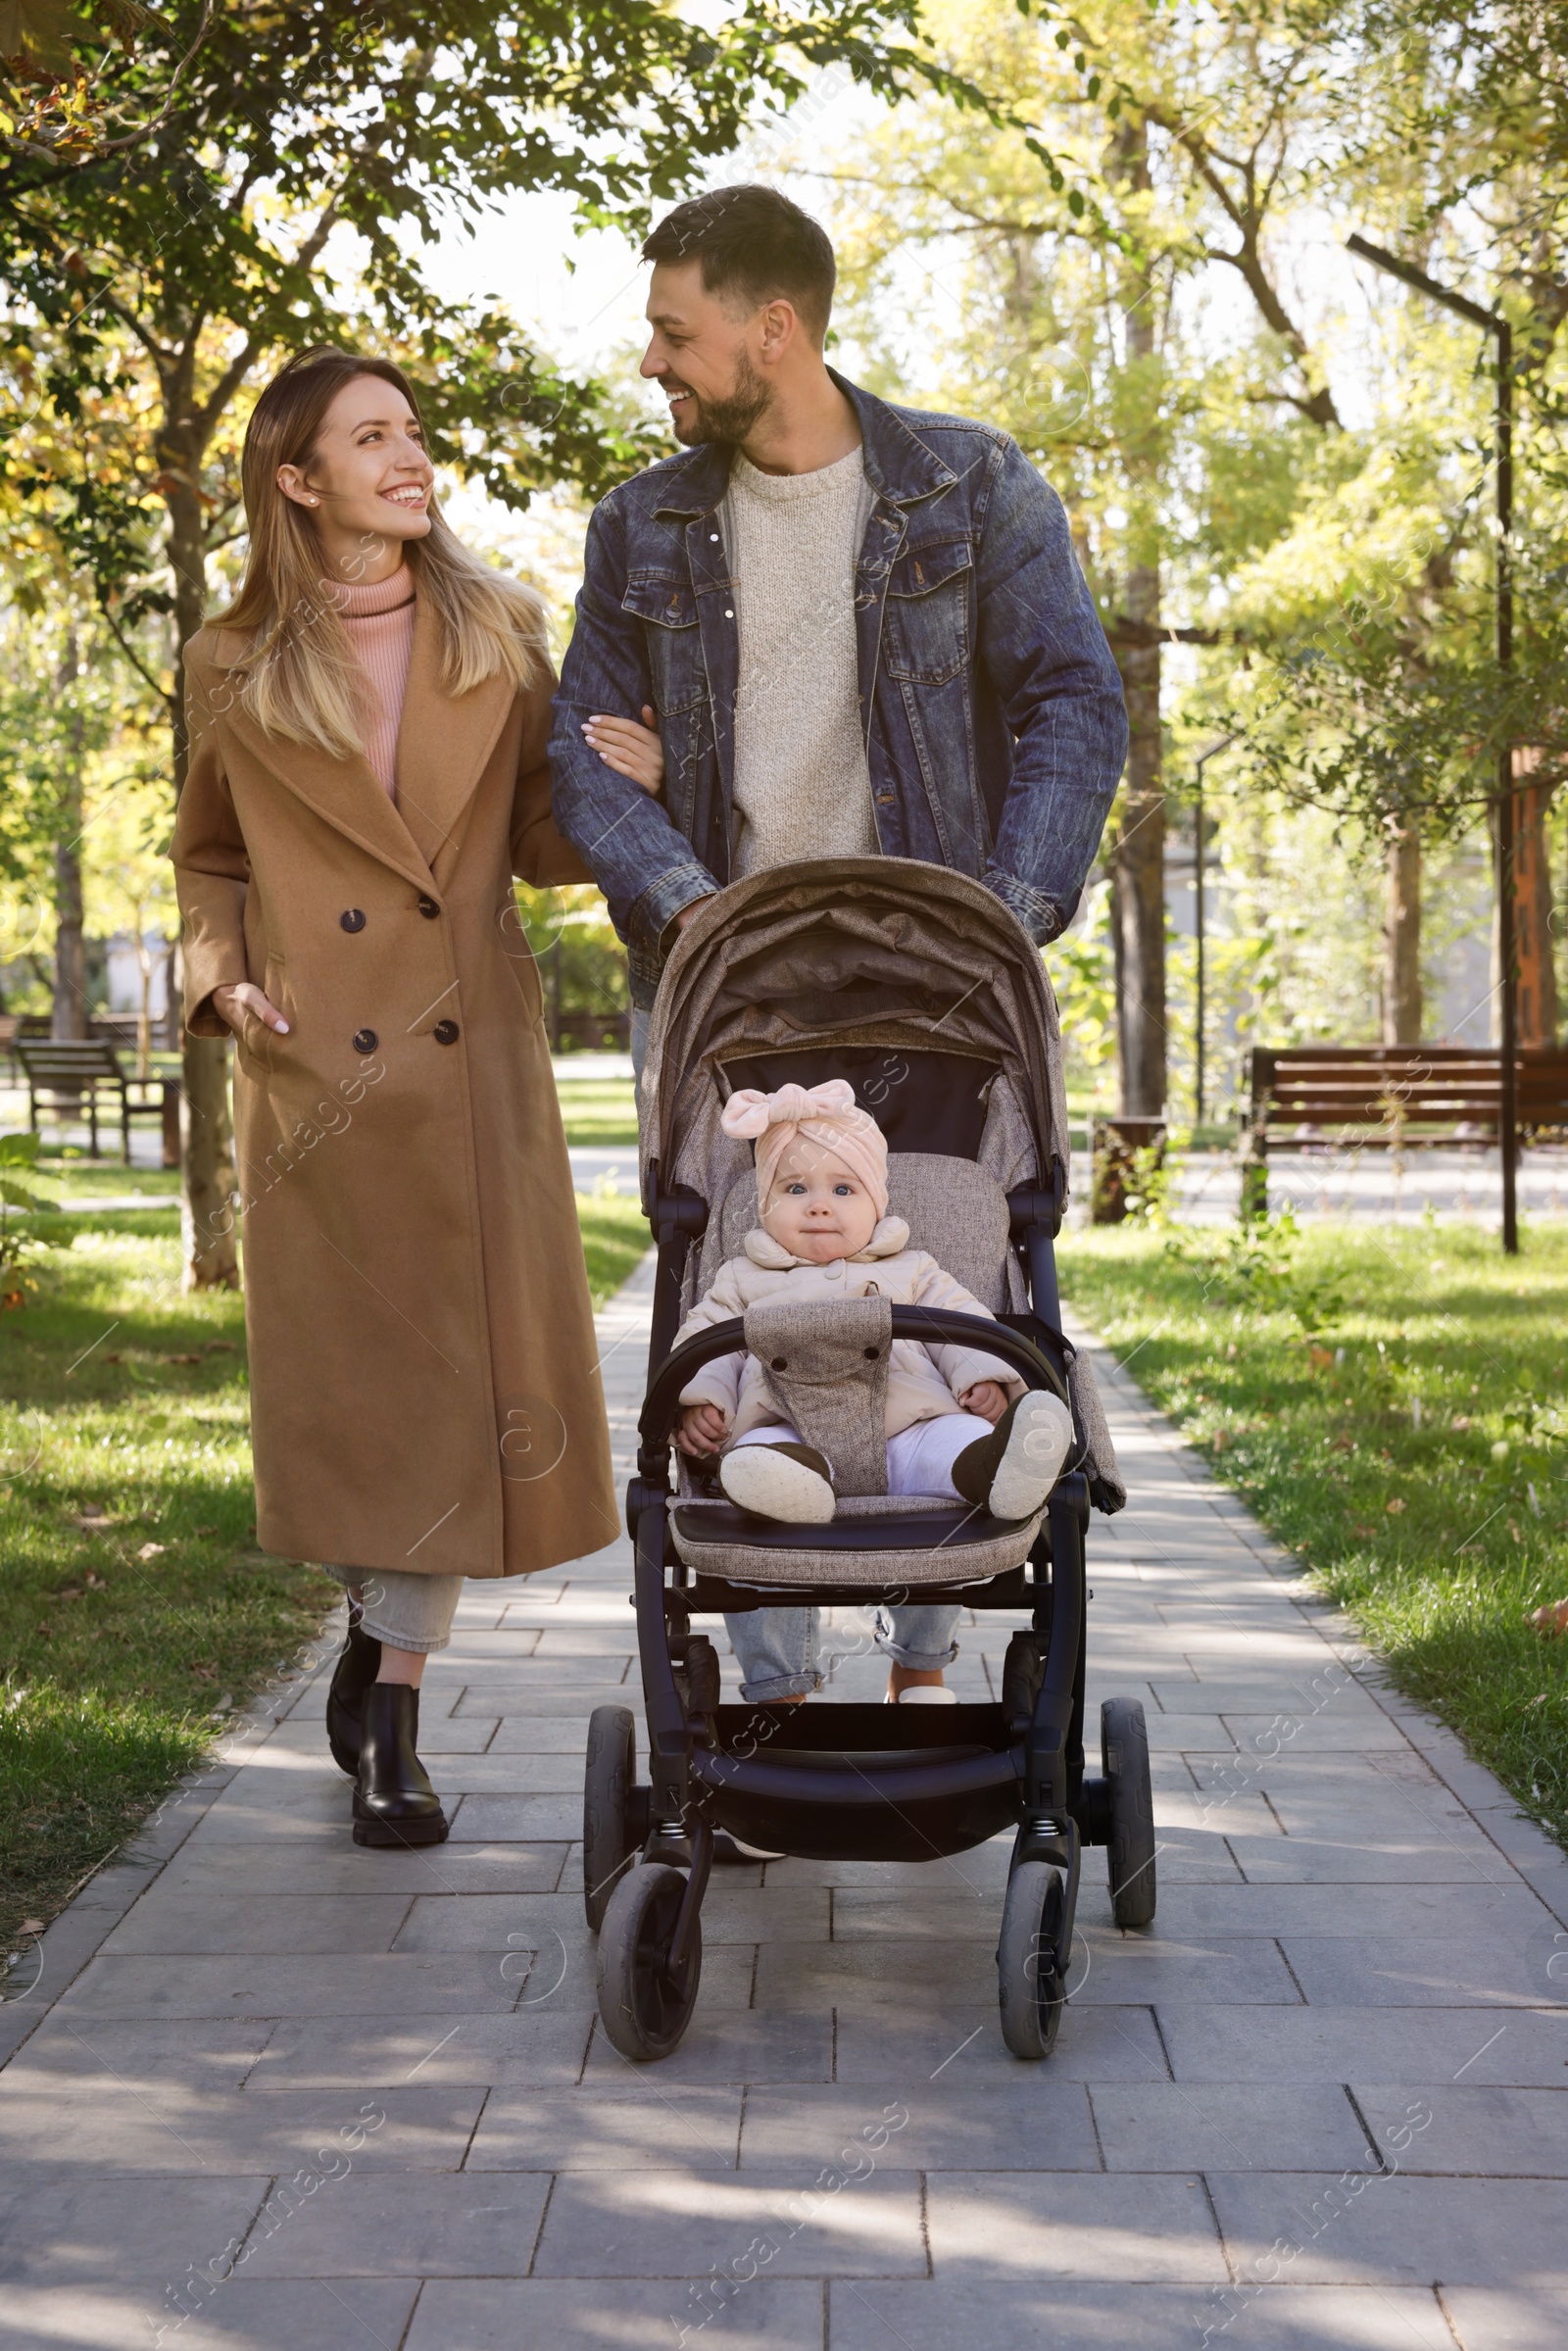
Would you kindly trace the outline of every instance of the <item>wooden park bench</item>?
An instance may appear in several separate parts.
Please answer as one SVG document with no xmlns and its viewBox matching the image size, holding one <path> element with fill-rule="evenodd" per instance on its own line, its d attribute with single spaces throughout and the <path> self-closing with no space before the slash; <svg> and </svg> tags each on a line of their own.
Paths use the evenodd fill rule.
<svg viewBox="0 0 1568 2351">
<path fill-rule="evenodd" d="M 23 1036 L 16 1038 L 14 1052 L 24 1070 L 29 1096 L 29 1128 L 37 1134 L 41 1105 L 57 1124 L 64 1118 L 85 1121 L 89 1129 L 91 1157 L 98 1157 L 99 1119 L 119 1123 L 124 1163 L 130 1163 L 130 1130 L 133 1119 L 160 1121 L 165 1167 L 179 1165 L 179 1082 L 176 1077 L 142 1080 L 126 1077 L 115 1047 L 103 1039 L 65 1041 Z"/>
<path fill-rule="evenodd" d="M 1347 1047 L 1313 1046 L 1275 1050 L 1256 1048 L 1250 1053 L 1244 1200 L 1249 1213 L 1261 1213 L 1266 1205 L 1266 1163 L 1270 1148 L 1313 1151 L 1348 1149 L 1486 1148 L 1499 1138 L 1500 1055 L 1495 1048 L 1405 1045 Z M 1516 1060 L 1516 1115 L 1520 1141 L 1568 1141 L 1568 1049 L 1555 1046 L 1521 1048 Z"/>
</svg>

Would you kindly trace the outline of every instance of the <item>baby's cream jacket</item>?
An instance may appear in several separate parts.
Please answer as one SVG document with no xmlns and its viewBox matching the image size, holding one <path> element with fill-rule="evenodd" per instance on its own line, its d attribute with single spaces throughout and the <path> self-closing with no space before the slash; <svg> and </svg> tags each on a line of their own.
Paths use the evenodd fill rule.
<svg viewBox="0 0 1568 2351">
<path fill-rule="evenodd" d="M 918 1304 L 994 1319 L 992 1313 L 925 1252 L 908 1249 L 908 1227 L 903 1219 L 888 1216 L 879 1222 L 864 1251 L 821 1265 L 799 1259 L 761 1228 L 747 1234 L 742 1256 L 725 1261 L 711 1287 L 683 1322 L 676 1343 L 774 1297 L 808 1301 L 881 1295 L 895 1304 Z M 958 1411 L 957 1396 L 979 1381 L 995 1381 L 1011 1400 L 1024 1392 L 1025 1383 L 1000 1359 L 962 1345 L 928 1348 L 918 1342 L 896 1341 L 891 1347 L 886 1403 L 886 1433 L 889 1438 L 919 1421 Z M 711 1403 L 723 1413 L 731 1440 L 778 1417 L 757 1359 L 739 1351 L 707 1364 L 681 1392 L 681 1405 Z"/>
</svg>

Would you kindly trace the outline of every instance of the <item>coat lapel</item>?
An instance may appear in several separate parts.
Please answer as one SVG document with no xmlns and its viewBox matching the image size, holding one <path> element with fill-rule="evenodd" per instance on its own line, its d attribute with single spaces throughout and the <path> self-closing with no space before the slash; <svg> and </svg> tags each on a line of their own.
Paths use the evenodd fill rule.
<svg viewBox="0 0 1568 2351">
<path fill-rule="evenodd" d="M 419 847 L 366 758 L 336 759 L 318 748 L 268 735 L 247 712 L 241 696 L 221 689 L 213 699 L 275 777 L 337 831 L 410 880 L 418 891 L 429 891 L 433 879 Z M 218 631 L 217 665 L 226 668 L 244 653 L 243 641 L 232 632 Z"/>
<path fill-rule="evenodd" d="M 434 611 L 423 598 L 416 604 L 413 651 L 397 747 L 398 814 L 433 876 L 449 843 L 453 839 L 515 698 L 516 689 L 509 678 L 496 673 L 465 697 L 453 698 L 439 684 L 439 633 Z"/>
</svg>

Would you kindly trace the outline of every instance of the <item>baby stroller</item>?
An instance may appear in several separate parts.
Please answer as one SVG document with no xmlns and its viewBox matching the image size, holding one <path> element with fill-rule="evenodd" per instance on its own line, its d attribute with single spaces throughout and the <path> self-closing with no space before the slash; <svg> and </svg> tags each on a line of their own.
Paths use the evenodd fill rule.
<svg viewBox="0 0 1568 2351">
<path fill-rule="evenodd" d="M 674 949 L 653 1017 L 643 1094 L 643 1200 L 658 1242 L 658 1278 L 637 1467 L 626 1496 L 650 1751 L 647 1785 L 636 1780 L 632 1712 L 602 1705 L 589 1727 L 583 1878 L 589 1927 L 599 1934 L 599 2010 L 612 2043 L 634 2061 L 666 2056 L 682 2039 L 699 1992 L 702 1907 L 718 1832 L 793 1856 L 872 1860 L 932 1860 L 1016 1830 L 997 1954 L 1003 2035 L 1019 2058 L 1050 2055 L 1064 2006 L 1083 1844 L 1105 1846 L 1116 1924 L 1147 1927 L 1155 1912 L 1154 1847 L 1147 1736 L 1141 1704 L 1113 1697 L 1102 1707 L 1102 1776 L 1084 1772 L 1085 1533 L 1091 1504 L 1111 1512 L 1126 1501 L 1091 1371 L 1062 1336 L 1053 1247 L 1066 1200 L 1067 1130 L 1056 1011 L 1037 949 L 998 899 L 966 876 L 909 860 L 825 860 L 748 877 L 708 902 Z M 920 1247 L 1000 1316 L 998 1323 L 867 1298 L 802 1306 L 768 1302 L 672 1347 L 679 1320 L 758 1220 L 753 1153 L 718 1123 L 730 1092 L 845 1077 L 887 1136 L 893 1202 Z M 852 1606 L 909 1599 L 1029 1614 L 1006 1648 L 1000 1702 L 924 1708 L 814 1701 L 771 1708 L 720 1703 L 718 1653 L 694 1619 L 757 1607 Z M 882 1391 L 892 1339 L 980 1346 L 1072 1403 L 1077 1445 L 1044 1510 L 1025 1523 L 1004 1523 L 957 1501 L 886 1494 Z M 783 1417 L 832 1451 L 841 1500 L 829 1525 L 781 1524 L 739 1509 L 683 1457 L 676 1492 L 669 1473 L 679 1395 L 699 1365 L 743 1347 L 763 1361 Z"/>
</svg>

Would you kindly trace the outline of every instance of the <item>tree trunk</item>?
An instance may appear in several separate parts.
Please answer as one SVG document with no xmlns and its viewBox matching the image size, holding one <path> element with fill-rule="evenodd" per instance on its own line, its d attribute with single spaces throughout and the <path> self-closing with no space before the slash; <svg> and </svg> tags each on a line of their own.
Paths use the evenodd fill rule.
<svg viewBox="0 0 1568 2351">
<path fill-rule="evenodd" d="M 1552 910 L 1547 821 L 1551 795 L 1548 789 L 1525 784 L 1515 797 L 1515 857 L 1517 990 L 1517 1035 L 1521 1047 L 1554 1044 L 1557 1026 L 1557 995 L 1551 923 Z M 1515 774 L 1523 779 L 1539 765 L 1539 752 L 1533 747 L 1521 747 L 1514 754 Z"/>
<path fill-rule="evenodd" d="M 1422 1030 L 1423 1006 L 1420 962 L 1421 923 L 1421 844 L 1413 821 L 1391 818 L 1388 832 L 1385 930 L 1385 978 L 1383 1015 L 1383 1043 L 1392 1045 L 1419 1043 Z"/>
<path fill-rule="evenodd" d="M 1127 649 L 1119 657 L 1129 720 L 1130 740 L 1120 826 L 1113 857 L 1112 917 L 1115 930 L 1122 1111 L 1127 1116 L 1161 1117 L 1166 1101 L 1165 824 L 1160 715 L 1161 652 L 1157 637 Z M 1161 403 L 1154 326 L 1160 292 L 1143 256 L 1131 254 L 1124 265 L 1119 292 L 1124 338 L 1123 409 L 1143 423 L 1123 435 L 1121 452 L 1128 489 L 1126 612 L 1155 632 L 1160 620 L 1159 515 Z M 1147 123 L 1136 117 L 1123 121 L 1111 145 L 1115 177 L 1136 197 L 1151 188 Z"/>
<path fill-rule="evenodd" d="M 83 828 L 83 731 L 79 710 L 74 710 L 67 732 L 65 771 L 60 780 L 54 858 L 54 893 L 56 927 L 51 1035 L 55 1040 L 83 1040 L 88 1034 L 80 845 Z M 63 703 L 69 697 L 80 674 L 78 638 L 74 619 L 68 624 L 65 646 L 57 675 L 57 685 Z"/>
<path fill-rule="evenodd" d="M 183 1036 L 181 1118 L 183 1286 L 186 1290 L 238 1287 L 239 1278 L 234 1213 L 236 1188 L 228 1084 L 228 1040 Z M 184 652 L 205 621 L 207 598 L 203 518 L 199 493 L 200 451 L 191 419 L 177 413 L 190 405 L 190 386 L 165 388 L 170 407 L 158 453 L 171 519 L 170 552 L 174 580 L 175 661 L 174 668 L 173 766 L 176 800 L 184 784 L 190 754 L 184 714 Z"/>
</svg>

